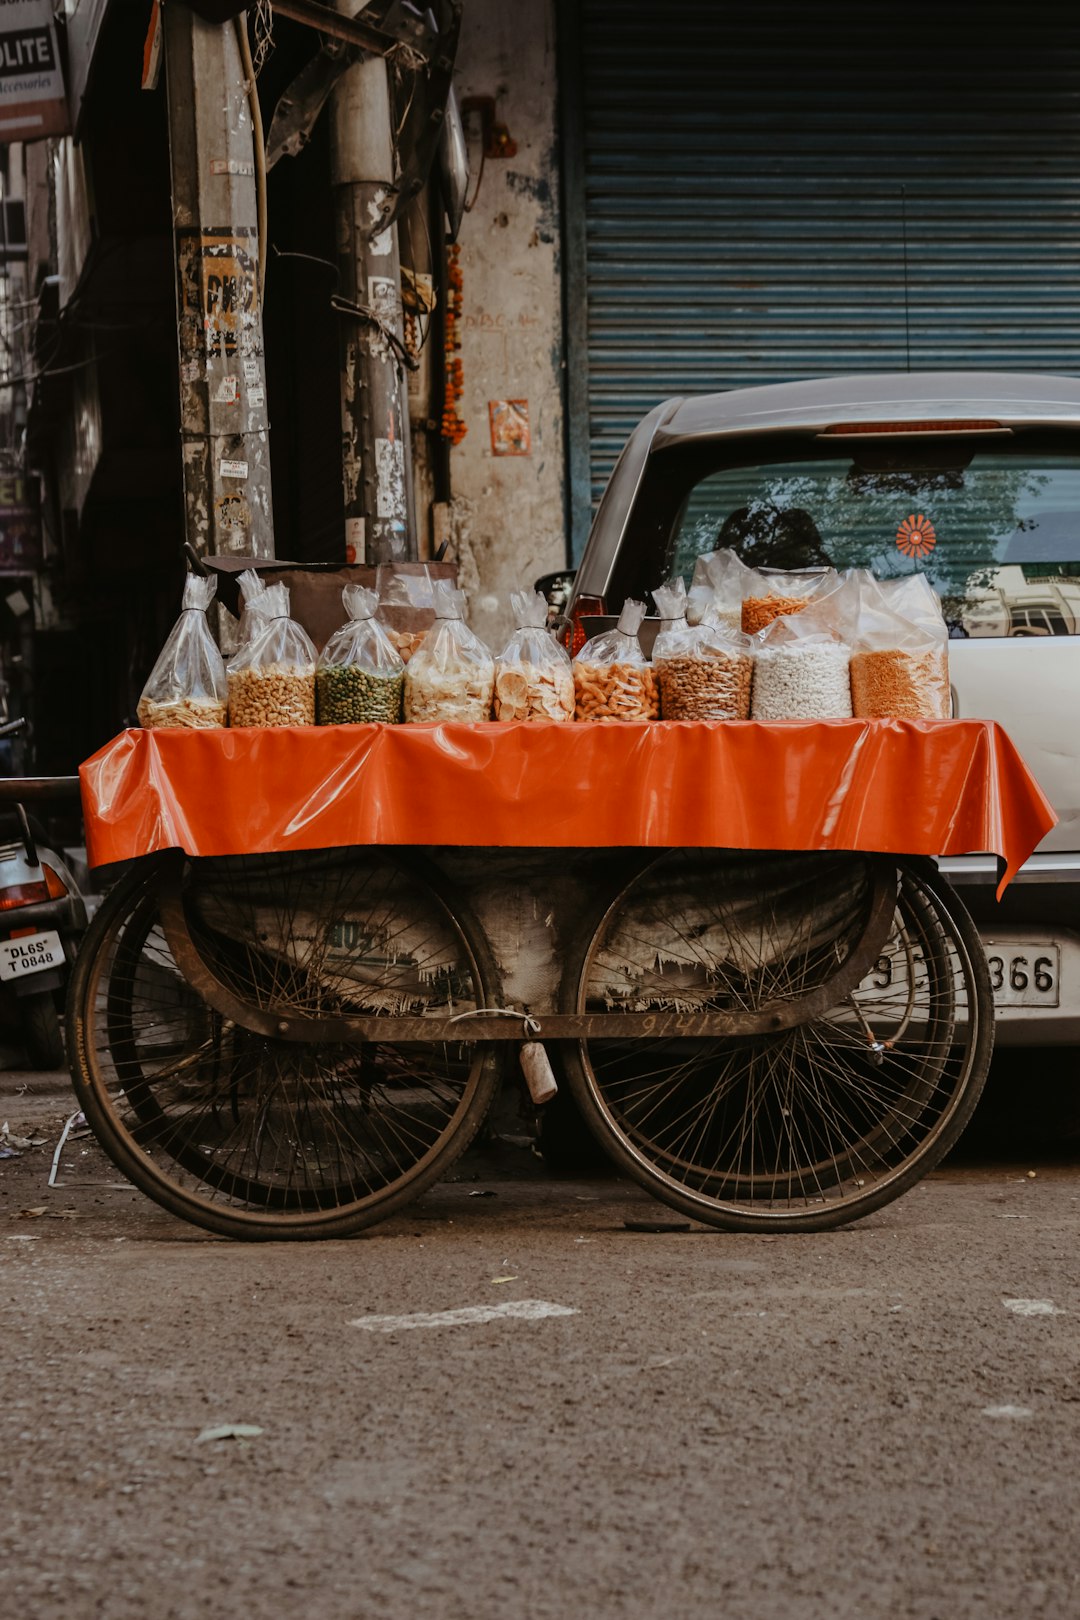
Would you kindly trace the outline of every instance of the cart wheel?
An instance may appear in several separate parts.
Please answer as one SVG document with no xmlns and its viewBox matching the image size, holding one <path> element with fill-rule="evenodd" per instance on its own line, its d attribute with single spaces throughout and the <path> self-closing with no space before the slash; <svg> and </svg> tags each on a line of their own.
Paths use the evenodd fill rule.
<svg viewBox="0 0 1080 1620">
<path fill-rule="evenodd" d="M 780 1032 L 722 1038 L 591 1039 L 565 1044 L 570 1081 L 588 1121 L 616 1162 L 661 1200 L 708 1224 L 738 1230 L 819 1230 L 867 1214 L 909 1189 L 954 1145 L 975 1108 L 989 1065 L 993 1035 L 992 1000 L 986 963 L 974 924 L 929 863 L 904 862 L 897 869 L 895 911 L 877 960 L 854 993 Z M 564 980 L 563 1007 L 572 1011 L 749 1010 L 799 1000 L 827 981 L 857 944 L 868 909 L 874 858 L 855 855 L 744 856 L 673 850 L 636 876 L 611 905 Z"/>
<path fill-rule="evenodd" d="M 498 1073 L 491 1043 L 437 1042 L 334 1044 L 275 1040 L 242 1029 L 209 1006 L 176 967 L 159 915 L 159 896 L 179 878 L 183 903 L 202 955 L 245 1001 L 294 1014 L 407 1013 L 437 1017 L 498 1003 L 497 976 L 481 932 L 426 867 L 385 853 L 347 851 L 140 864 L 103 901 L 82 944 L 68 996 L 75 1090 L 99 1142 L 122 1172 L 167 1210 L 213 1231 L 241 1238 L 293 1239 L 341 1236 L 391 1214 L 444 1174 L 475 1134 L 493 1097 Z"/>
</svg>

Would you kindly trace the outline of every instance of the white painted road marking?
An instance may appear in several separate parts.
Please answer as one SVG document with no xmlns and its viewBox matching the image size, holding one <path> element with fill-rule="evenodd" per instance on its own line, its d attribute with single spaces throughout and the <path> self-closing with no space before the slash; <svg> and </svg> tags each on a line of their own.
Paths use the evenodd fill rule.
<svg viewBox="0 0 1080 1620">
<path fill-rule="evenodd" d="M 1064 1313 L 1050 1300 L 1045 1300 L 1021 1298 L 1004 1298 L 1002 1302 L 1006 1309 L 1018 1315 L 1028 1317 L 1057 1315 Z"/>
<path fill-rule="evenodd" d="M 1034 1416 L 1033 1409 L 1024 1406 L 1005 1404 L 1006 1405 L 990 1406 L 982 1409 L 982 1415 L 993 1418 L 1024 1419 Z"/>
<path fill-rule="evenodd" d="M 534 1320 L 578 1314 L 576 1309 L 540 1300 L 515 1300 L 496 1305 L 481 1305 L 436 1312 L 401 1315 L 371 1315 L 354 1319 L 348 1324 L 372 1332 L 387 1333 L 409 1329 L 481 1324 L 504 1318 Z"/>
</svg>

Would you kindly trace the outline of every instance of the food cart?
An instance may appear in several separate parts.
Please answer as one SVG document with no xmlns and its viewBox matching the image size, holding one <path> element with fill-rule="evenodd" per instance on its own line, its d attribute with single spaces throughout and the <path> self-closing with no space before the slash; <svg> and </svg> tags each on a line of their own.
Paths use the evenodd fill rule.
<svg viewBox="0 0 1080 1620">
<path fill-rule="evenodd" d="M 477 724 L 123 732 L 81 768 L 90 862 L 121 874 L 98 910 L 74 970 L 67 1036 L 76 1092 L 99 1142 L 122 1172 L 169 1211 L 229 1237 L 287 1239 L 345 1235 L 393 1213 L 446 1172 L 479 1129 L 501 1079 L 526 1041 L 543 1043 L 614 1162 L 673 1208 L 711 1225 L 744 1230 L 817 1230 L 866 1214 L 908 1189 L 956 1142 L 978 1099 L 993 1046 L 993 998 L 976 930 L 929 857 L 975 851 L 998 855 L 1003 888 L 1053 823 L 1053 813 L 1005 734 L 991 722 L 850 721 Z"/>
</svg>

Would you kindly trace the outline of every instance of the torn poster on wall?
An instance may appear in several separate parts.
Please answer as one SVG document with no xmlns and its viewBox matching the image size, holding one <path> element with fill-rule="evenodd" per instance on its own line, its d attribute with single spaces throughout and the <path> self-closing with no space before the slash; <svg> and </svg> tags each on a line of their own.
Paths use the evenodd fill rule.
<svg viewBox="0 0 1080 1620">
<path fill-rule="evenodd" d="M 70 122 L 53 18 L 53 0 L 8 0 L 0 9 L 0 144 L 30 141 L 70 133 Z"/>
<path fill-rule="evenodd" d="M 524 399 L 489 401 L 489 410 L 492 454 L 499 456 L 511 455 L 526 456 L 531 455 L 531 439 L 528 401 Z"/>
</svg>

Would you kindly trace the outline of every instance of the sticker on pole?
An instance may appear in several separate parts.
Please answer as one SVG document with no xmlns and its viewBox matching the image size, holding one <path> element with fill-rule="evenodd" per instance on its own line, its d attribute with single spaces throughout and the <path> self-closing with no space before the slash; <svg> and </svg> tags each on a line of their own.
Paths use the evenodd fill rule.
<svg viewBox="0 0 1080 1620">
<path fill-rule="evenodd" d="M 247 462 L 243 460 L 221 459 L 219 469 L 220 478 L 246 479 L 249 474 L 249 467 Z"/>
</svg>

